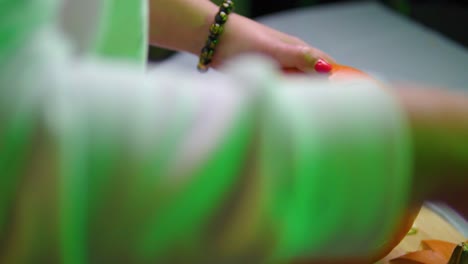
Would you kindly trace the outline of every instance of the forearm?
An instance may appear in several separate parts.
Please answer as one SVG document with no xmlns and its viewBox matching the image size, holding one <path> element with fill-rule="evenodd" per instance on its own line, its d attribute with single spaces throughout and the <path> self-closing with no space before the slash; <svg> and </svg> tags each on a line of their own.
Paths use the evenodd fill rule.
<svg viewBox="0 0 468 264">
<path fill-rule="evenodd" d="M 208 0 L 150 0 L 150 43 L 161 47 L 198 54 L 202 48 L 206 40 L 210 25 L 212 22 L 217 11 L 217 6 Z"/>
</svg>

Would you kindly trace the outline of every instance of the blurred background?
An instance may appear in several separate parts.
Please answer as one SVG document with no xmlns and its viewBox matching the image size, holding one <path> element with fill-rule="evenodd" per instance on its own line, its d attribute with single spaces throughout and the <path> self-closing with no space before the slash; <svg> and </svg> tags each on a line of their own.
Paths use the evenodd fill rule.
<svg viewBox="0 0 468 264">
<path fill-rule="evenodd" d="M 439 33 L 465 47 L 468 48 L 468 0 L 375 0 L 393 12 L 400 14 Z M 371 2 L 368 0 L 290 0 L 235 0 L 237 13 L 254 18 L 270 14 L 293 9 L 305 7 L 311 8 L 334 4 L 357 2 Z M 153 62 L 163 61 L 167 58 L 172 56 L 174 52 L 154 47 L 150 47 L 149 60 Z M 213 0 L 218 5 L 223 0 Z"/>
</svg>

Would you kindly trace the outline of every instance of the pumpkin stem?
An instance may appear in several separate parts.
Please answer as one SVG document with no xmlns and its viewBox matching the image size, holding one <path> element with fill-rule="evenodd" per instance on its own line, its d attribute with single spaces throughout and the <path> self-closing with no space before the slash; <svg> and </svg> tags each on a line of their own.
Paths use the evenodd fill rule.
<svg viewBox="0 0 468 264">
<path fill-rule="evenodd" d="M 465 243 L 463 242 L 455 248 L 451 257 L 448 264 L 468 264 L 468 243 Z"/>
</svg>

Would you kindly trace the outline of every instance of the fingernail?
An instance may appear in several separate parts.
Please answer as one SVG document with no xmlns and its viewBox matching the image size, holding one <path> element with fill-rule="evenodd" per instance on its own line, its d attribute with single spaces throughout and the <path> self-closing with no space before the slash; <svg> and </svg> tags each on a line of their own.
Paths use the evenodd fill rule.
<svg viewBox="0 0 468 264">
<path fill-rule="evenodd" d="M 324 60 L 323 59 L 319 59 L 316 63 L 314 68 L 317 72 L 322 73 L 329 73 L 332 69 L 332 65 L 330 64 Z"/>
</svg>

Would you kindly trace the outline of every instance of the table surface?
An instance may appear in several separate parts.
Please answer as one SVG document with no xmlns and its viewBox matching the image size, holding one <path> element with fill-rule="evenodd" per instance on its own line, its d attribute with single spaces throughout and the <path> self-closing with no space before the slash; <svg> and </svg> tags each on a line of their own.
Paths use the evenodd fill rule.
<svg viewBox="0 0 468 264">
<path fill-rule="evenodd" d="M 390 80 L 416 81 L 453 88 L 468 88 L 468 50 L 462 46 L 427 28 L 414 22 L 375 2 L 365 2 L 363 3 L 337 4 L 316 8 L 300 9 L 262 18 L 260 21 L 272 27 L 293 35 L 300 37 L 312 45 L 325 51 L 344 64 L 348 64 L 364 70 L 375 71 L 383 74 Z"/>
<path fill-rule="evenodd" d="M 468 239 L 461 234 L 461 233 L 434 211 L 427 207 L 423 207 L 415 222 L 414 227 L 418 232 L 415 234 L 406 236 L 404 240 L 384 259 L 376 264 L 386 264 L 390 263 L 390 260 L 410 252 L 416 251 L 421 249 L 420 246 L 422 240 L 441 240 L 458 244 Z"/>
</svg>

